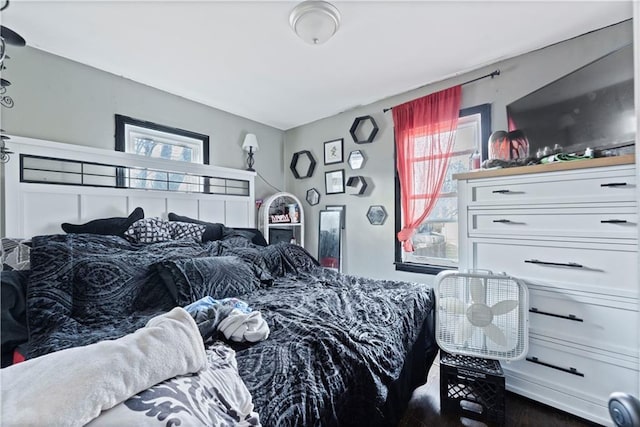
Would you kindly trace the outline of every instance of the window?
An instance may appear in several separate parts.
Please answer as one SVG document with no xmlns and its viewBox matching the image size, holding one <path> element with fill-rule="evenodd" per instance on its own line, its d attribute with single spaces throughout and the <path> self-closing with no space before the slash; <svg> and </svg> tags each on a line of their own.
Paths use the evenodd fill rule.
<svg viewBox="0 0 640 427">
<path fill-rule="evenodd" d="M 153 158 L 204 164 L 209 164 L 209 137 L 206 135 L 144 121 L 120 115 L 115 115 L 116 129 L 116 150 L 140 155 Z M 202 178 L 173 173 L 167 173 L 142 168 L 138 169 L 130 169 L 128 174 L 120 173 L 118 179 L 124 185 L 124 180 L 128 180 L 127 188 L 167 189 L 181 191 L 189 191 L 190 187 L 203 185 Z"/>
<path fill-rule="evenodd" d="M 435 206 L 429 215 L 417 229 L 412 238 L 413 252 L 405 252 L 396 238 L 396 265 L 398 270 L 429 273 L 436 273 L 445 268 L 456 268 L 458 264 L 458 244 L 457 182 L 452 176 L 469 170 L 469 158 L 476 150 L 482 154 L 482 158 L 487 158 L 487 143 L 490 133 L 490 105 L 486 104 L 461 110 L 455 137 L 453 152 L 440 193 Z M 399 182 L 396 175 L 396 234 L 400 229 L 402 223 Z M 420 158 L 414 163 L 417 167 L 422 162 L 429 162 L 430 158 Z M 426 140 L 418 138 L 415 143 L 424 144 Z"/>
</svg>

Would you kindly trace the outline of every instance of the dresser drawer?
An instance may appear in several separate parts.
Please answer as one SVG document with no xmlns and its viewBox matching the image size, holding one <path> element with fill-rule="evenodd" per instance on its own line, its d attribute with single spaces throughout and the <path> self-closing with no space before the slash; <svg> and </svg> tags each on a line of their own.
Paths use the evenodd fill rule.
<svg viewBox="0 0 640 427">
<path fill-rule="evenodd" d="M 634 207 L 625 207 L 611 208 L 598 207 L 594 208 L 535 209 L 473 210 L 469 211 L 469 236 L 510 236 L 521 235 L 539 237 L 572 237 L 606 239 L 629 239 L 638 240 L 638 216 Z"/>
<path fill-rule="evenodd" d="M 638 334 L 632 333 L 620 325 L 632 325 L 636 322 L 638 313 L 636 309 L 626 309 L 603 304 L 604 300 L 550 288 L 545 289 L 529 287 L 530 302 L 529 325 L 530 332 L 590 347 L 604 349 L 632 357 L 638 357 Z"/>
<path fill-rule="evenodd" d="M 506 376 L 515 375 L 525 378 L 530 381 L 600 405 L 606 406 L 610 394 L 615 391 L 637 394 L 639 378 L 637 368 L 637 360 L 633 362 L 596 355 L 592 355 L 588 352 L 569 347 L 564 348 L 556 344 L 531 338 L 529 349 L 526 359 L 502 364 Z"/>
<path fill-rule="evenodd" d="M 554 242 L 496 239 L 474 240 L 472 251 L 475 269 L 486 269 L 496 272 L 501 272 L 536 283 L 543 284 L 550 283 L 555 285 L 574 284 L 576 288 L 586 291 L 607 294 L 619 289 L 623 293 L 637 295 L 638 277 L 637 245 L 585 244 L 565 242 Z"/>
<path fill-rule="evenodd" d="M 505 205 L 558 204 L 600 202 L 613 202 L 636 201 L 636 177 L 632 169 L 624 168 L 604 171 L 592 172 L 569 173 L 562 175 L 547 175 L 543 178 L 534 176 L 526 177 L 474 180 L 470 182 L 470 205 Z"/>
</svg>

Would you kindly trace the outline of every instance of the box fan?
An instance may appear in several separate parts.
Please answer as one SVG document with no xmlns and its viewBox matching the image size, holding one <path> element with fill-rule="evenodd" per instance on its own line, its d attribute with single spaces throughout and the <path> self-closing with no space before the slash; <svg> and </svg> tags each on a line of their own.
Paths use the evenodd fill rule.
<svg viewBox="0 0 640 427">
<path fill-rule="evenodd" d="M 476 271 L 471 272 L 443 271 L 436 276 L 435 285 L 436 307 L 436 340 L 441 350 L 440 364 L 441 380 L 441 407 L 443 411 L 455 409 L 467 416 L 471 413 L 479 413 L 484 416 L 478 419 L 504 424 L 504 376 L 499 362 L 523 359 L 528 352 L 528 321 L 529 299 L 528 289 L 522 281 L 507 275 Z M 473 403 L 477 407 L 469 411 L 463 403 Z"/>
</svg>

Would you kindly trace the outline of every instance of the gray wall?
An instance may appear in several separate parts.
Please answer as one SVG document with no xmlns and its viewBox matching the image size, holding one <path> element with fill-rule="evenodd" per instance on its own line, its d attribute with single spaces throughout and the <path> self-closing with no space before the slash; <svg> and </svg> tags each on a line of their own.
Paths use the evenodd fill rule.
<svg viewBox="0 0 640 427">
<path fill-rule="evenodd" d="M 488 103 L 492 104 L 492 129 L 507 129 L 506 104 L 634 40 L 631 20 L 622 23 L 530 53 L 494 64 L 451 79 L 433 84 L 285 132 L 285 158 L 288 163 L 293 153 L 300 150 L 310 150 L 319 164 L 312 178 L 296 180 L 290 172 L 286 173 L 286 188 L 304 200 L 306 190 L 315 187 L 322 194 L 320 204 L 312 207 L 304 201 L 305 217 L 305 245 L 312 254 L 317 255 L 318 211 L 328 204 L 345 204 L 347 212 L 343 261 L 343 271 L 350 274 L 390 279 L 430 282 L 434 276 L 396 272 L 394 265 L 394 239 L 395 229 L 394 206 L 394 144 L 392 115 L 383 113 L 383 109 L 423 96 L 486 74 L 496 69 L 501 70 L 501 75 L 492 79 L 485 79 L 463 86 L 462 108 Z M 373 185 L 365 197 L 343 194 L 326 196 L 324 186 L 324 171 L 345 168 L 346 176 L 363 174 Z M 346 163 L 323 166 L 323 142 L 337 138 L 345 138 L 345 159 L 353 149 L 363 149 L 367 159 L 364 169 L 352 172 Z M 381 129 L 372 144 L 355 144 L 348 133 L 354 117 L 372 115 Z M 365 216 L 369 205 L 383 204 L 390 215 L 383 226 L 371 226 Z"/>
<path fill-rule="evenodd" d="M 31 47 L 19 48 L 9 46 L 8 52 L 11 57 L 6 63 L 7 68 L 3 73 L 3 77 L 12 82 L 7 94 L 13 98 L 15 105 L 12 109 L 2 108 L 1 126 L 7 133 L 16 135 L 109 149 L 114 149 L 114 114 L 120 114 L 165 125 L 210 135 L 210 164 L 235 168 L 245 168 L 246 154 L 240 149 L 245 133 L 256 133 L 260 149 L 256 156 L 255 168 L 267 181 L 280 189 L 284 187 L 283 164 L 283 131 L 188 100 L 150 87 Z M 256 181 L 256 198 L 262 198 L 276 192 L 257 176 Z"/>
</svg>

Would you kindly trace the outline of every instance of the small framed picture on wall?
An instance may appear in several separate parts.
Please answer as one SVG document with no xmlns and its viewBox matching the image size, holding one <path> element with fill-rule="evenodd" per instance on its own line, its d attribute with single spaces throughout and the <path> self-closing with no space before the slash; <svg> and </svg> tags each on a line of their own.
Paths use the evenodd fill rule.
<svg viewBox="0 0 640 427">
<path fill-rule="evenodd" d="M 324 143 L 324 165 L 339 163 L 343 163 L 343 139 L 335 139 L 337 140 L 328 141 Z"/>
<path fill-rule="evenodd" d="M 345 189 L 344 170 L 339 170 L 325 172 L 325 180 L 326 194 L 335 194 L 344 193 Z"/>
</svg>

